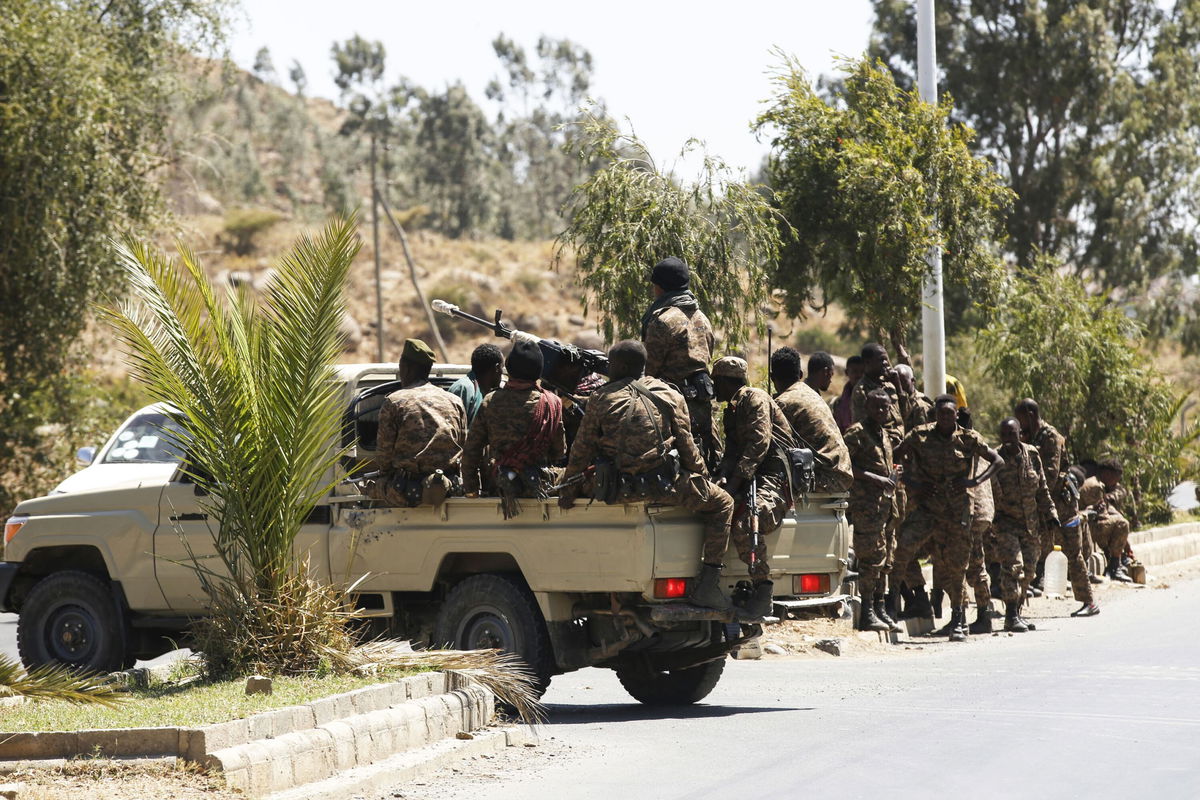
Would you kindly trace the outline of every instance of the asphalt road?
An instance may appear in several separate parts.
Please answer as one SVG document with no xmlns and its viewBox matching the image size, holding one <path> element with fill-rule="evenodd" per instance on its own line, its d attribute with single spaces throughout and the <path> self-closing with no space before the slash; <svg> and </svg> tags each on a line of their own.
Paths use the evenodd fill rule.
<svg viewBox="0 0 1200 800">
<path fill-rule="evenodd" d="M 739 798 L 855 797 L 866 791 L 887 792 L 887 797 L 1178 798 L 1200 798 L 1200 581 L 1194 580 L 1165 588 L 1130 591 L 1091 620 L 1065 617 L 1072 604 L 1059 603 L 1063 617 L 1042 619 L 1038 631 L 1016 636 L 973 637 L 970 642 L 876 657 L 770 658 L 755 662 L 729 662 L 724 677 L 703 705 L 667 713 L 633 703 L 609 671 L 588 670 L 556 678 L 545 698 L 551 714 L 539 749 L 511 750 L 490 764 L 468 764 L 418 785 L 395 787 L 385 798 L 542 798 Z"/>
</svg>

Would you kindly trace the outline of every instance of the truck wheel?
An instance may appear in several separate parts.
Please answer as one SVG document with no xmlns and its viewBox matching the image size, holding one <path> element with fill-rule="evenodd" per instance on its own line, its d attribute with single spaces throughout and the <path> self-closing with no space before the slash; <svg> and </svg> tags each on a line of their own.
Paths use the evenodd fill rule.
<svg viewBox="0 0 1200 800">
<path fill-rule="evenodd" d="M 548 686 L 554 662 L 548 634 L 542 615 L 532 594 L 515 580 L 496 574 L 481 574 L 466 578 L 452 588 L 438 614 L 433 636 L 434 644 L 461 650 L 496 649 L 516 654 L 526 663 L 537 679 L 539 696 Z"/>
<path fill-rule="evenodd" d="M 126 653 L 125 620 L 108 582 L 90 574 L 78 571 L 61 571 L 45 577 L 34 586 L 25 599 L 18 620 L 18 650 L 22 662 L 27 668 L 56 663 L 102 672 L 110 672 L 132 666 L 133 660 Z"/>
<path fill-rule="evenodd" d="M 716 685 L 724 670 L 726 659 L 722 658 L 695 667 L 662 671 L 649 671 L 639 666 L 616 667 L 616 674 L 623 687 L 634 698 L 643 704 L 655 706 L 686 705 L 697 703 L 708 695 Z"/>
</svg>

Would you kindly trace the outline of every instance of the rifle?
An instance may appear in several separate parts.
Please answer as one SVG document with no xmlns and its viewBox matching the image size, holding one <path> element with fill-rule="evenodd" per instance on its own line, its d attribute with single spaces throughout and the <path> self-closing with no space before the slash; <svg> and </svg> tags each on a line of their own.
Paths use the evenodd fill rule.
<svg viewBox="0 0 1200 800">
<path fill-rule="evenodd" d="M 463 311 L 459 307 L 439 299 L 430 302 L 433 310 L 446 315 L 462 319 L 493 331 L 496 336 L 510 340 L 527 339 L 537 343 L 542 352 L 544 361 L 542 376 L 542 383 L 556 390 L 580 406 L 584 405 L 585 400 L 573 394 L 581 378 L 590 373 L 608 374 L 608 357 L 600 351 L 585 349 L 534 335 L 514 328 L 502 320 L 502 310 L 496 309 L 494 321 L 490 321 Z M 573 367 L 578 371 L 574 381 L 569 387 L 555 375 L 565 367 Z"/>
<path fill-rule="evenodd" d="M 750 481 L 747 493 L 747 503 L 750 516 L 751 547 L 749 568 L 753 570 L 757 562 L 756 552 L 761 540 L 759 520 L 757 512 L 757 499 L 758 493 L 757 476 L 753 476 Z"/>
</svg>

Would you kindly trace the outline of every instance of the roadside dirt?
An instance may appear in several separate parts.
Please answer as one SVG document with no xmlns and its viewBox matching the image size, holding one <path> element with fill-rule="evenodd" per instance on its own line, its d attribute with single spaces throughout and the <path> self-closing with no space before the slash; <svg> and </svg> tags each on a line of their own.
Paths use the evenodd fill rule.
<svg viewBox="0 0 1200 800">
<path fill-rule="evenodd" d="M 57 766 L 21 769 L 0 775 L 0 785 L 18 784 L 19 788 L 16 796 L 22 800 L 167 800 L 247 800 L 241 791 L 227 788 L 219 775 L 210 774 L 180 762 L 125 762 L 102 759 L 81 759 L 68 761 Z"/>
</svg>

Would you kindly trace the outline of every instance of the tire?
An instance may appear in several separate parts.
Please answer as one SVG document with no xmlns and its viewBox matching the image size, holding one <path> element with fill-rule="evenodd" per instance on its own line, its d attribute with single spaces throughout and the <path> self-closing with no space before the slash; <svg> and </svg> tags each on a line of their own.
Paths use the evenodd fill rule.
<svg viewBox="0 0 1200 800">
<path fill-rule="evenodd" d="M 675 706 L 695 704 L 706 697 L 717 684 L 724 670 L 726 659 L 721 658 L 692 668 L 662 671 L 650 671 L 637 667 L 617 667 L 616 674 L 623 687 L 634 698 L 644 704 L 654 706 Z"/>
<path fill-rule="evenodd" d="M 18 650 L 22 663 L 28 668 L 49 664 L 60 664 L 105 673 L 127 668 L 134 662 L 127 650 L 126 621 L 108 581 L 80 571 L 63 571 L 49 575 L 37 583 L 25 598 L 18 620 Z"/>
<path fill-rule="evenodd" d="M 515 579 L 499 574 L 482 574 L 467 577 L 452 588 L 437 616 L 433 637 L 434 644 L 460 650 L 499 649 L 519 656 L 537 678 L 540 696 L 548 686 L 555 662 L 544 619 L 531 593 Z"/>
</svg>

